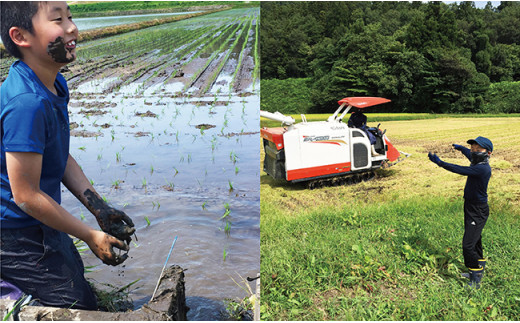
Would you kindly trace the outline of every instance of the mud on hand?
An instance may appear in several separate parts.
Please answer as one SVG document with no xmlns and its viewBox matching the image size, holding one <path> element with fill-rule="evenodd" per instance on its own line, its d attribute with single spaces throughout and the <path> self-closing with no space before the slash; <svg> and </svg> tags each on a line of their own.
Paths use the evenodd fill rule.
<svg viewBox="0 0 520 323">
<path fill-rule="evenodd" d="M 109 265 L 116 266 L 124 262 L 128 257 L 129 246 L 125 242 L 121 241 L 110 235 L 99 231 L 97 231 L 93 240 L 89 246 L 96 256 L 105 264 Z M 119 255 L 114 251 L 114 247 L 127 252 L 122 255 L 119 252 Z"/>
<path fill-rule="evenodd" d="M 120 240 L 125 241 L 128 243 L 131 241 L 131 235 L 134 234 L 135 230 L 133 222 L 130 217 L 123 212 L 108 206 L 108 204 L 95 193 L 89 189 L 88 189 L 83 193 L 87 200 L 87 206 L 95 216 L 100 227 L 103 231 L 112 235 Z"/>
<path fill-rule="evenodd" d="M 131 241 L 131 235 L 135 233 L 135 230 L 133 222 L 130 217 L 123 212 L 118 210 L 111 207 L 107 207 L 101 209 L 98 215 L 96 216 L 98 223 L 103 231 L 115 237 L 120 240 L 125 241 L 128 243 Z"/>
</svg>

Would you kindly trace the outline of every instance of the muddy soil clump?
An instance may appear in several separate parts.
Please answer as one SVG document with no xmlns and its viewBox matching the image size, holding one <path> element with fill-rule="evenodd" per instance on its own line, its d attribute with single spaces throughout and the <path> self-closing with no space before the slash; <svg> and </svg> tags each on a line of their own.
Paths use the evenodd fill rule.
<svg viewBox="0 0 520 323">
<path fill-rule="evenodd" d="M 195 128 L 203 130 L 205 130 L 217 127 L 215 125 L 207 124 L 198 124 L 200 125 L 196 125 Z"/>
<path fill-rule="evenodd" d="M 137 112 L 136 111 L 135 116 L 140 117 L 150 117 L 157 118 L 157 114 L 154 113 L 148 110 L 147 111 L 143 113 L 141 112 Z"/>
</svg>

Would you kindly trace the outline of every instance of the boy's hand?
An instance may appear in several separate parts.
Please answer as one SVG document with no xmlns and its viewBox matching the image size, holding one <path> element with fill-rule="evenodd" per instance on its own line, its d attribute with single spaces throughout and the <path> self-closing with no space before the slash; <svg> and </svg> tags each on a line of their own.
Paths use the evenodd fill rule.
<svg viewBox="0 0 520 323">
<path fill-rule="evenodd" d="M 442 162 L 439 157 L 435 154 L 432 154 L 430 151 L 428 154 L 429 159 L 434 163 L 438 165 Z"/>
<path fill-rule="evenodd" d="M 118 210 L 111 207 L 102 208 L 96 218 L 101 229 L 105 232 L 112 235 L 120 240 L 125 241 L 128 243 L 131 241 L 131 235 L 134 234 L 135 230 L 133 222 L 130 217 L 123 212 Z"/>
<path fill-rule="evenodd" d="M 100 227 L 103 231 L 112 235 L 115 237 L 128 243 L 131 241 L 131 236 L 135 231 L 134 225 L 130 217 L 123 212 L 111 207 L 96 193 L 90 189 L 87 189 L 83 194 L 86 200 L 84 203 L 87 207 L 95 216 Z"/>
<path fill-rule="evenodd" d="M 453 148 L 460 151 L 465 147 L 457 144 L 452 144 Z"/>
<path fill-rule="evenodd" d="M 105 263 L 105 264 L 115 266 L 120 264 L 125 261 L 129 257 L 126 253 L 120 256 L 115 253 L 113 249 L 115 247 L 122 250 L 127 251 L 129 250 L 129 246 L 123 241 L 119 240 L 112 236 L 100 231 L 92 230 L 92 236 L 90 241 L 86 241 L 89 247 L 97 257 Z"/>
</svg>

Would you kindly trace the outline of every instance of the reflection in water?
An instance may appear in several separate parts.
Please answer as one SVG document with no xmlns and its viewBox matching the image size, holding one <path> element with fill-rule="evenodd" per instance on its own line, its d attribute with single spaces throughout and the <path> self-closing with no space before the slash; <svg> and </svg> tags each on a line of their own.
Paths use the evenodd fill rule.
<svg viewBox="0 0 520 323">
<path fill-rule="evenodd" d="M 86 266 L 95 266 L 86 276 L 100 283 L 109 283 L 115 286 L 124 286 L 139 278 L 129 294 L 137 307 L 144 304 L 151 296 L 174 237 L 179 236 L 168 265 L 177 264 L 186 270 L 186 290 L 190 319 L 217 320 L 224 299 L 239 299 L 249 296 L 231 280 L 241 281 L 239 277 L 255 277 L 260 270 L 259 187 L 258 95 L 235 97 L 180 98 L 123 94 L 105 95 L 93 92 L 87 97 L 70 101 L 70 121 L 79 125 L 77 129 L 100 133 L 98 137 L 71 137 L 71 152 L 101 195 L 105 196 L 112 205 L 125 211 L 136 224 L 138 240 L 131 243 L 130 257 L 123 265 L 116 267 L 105 266 L 88 250 L 83 256 Z M 84 215 L 88 225 L 98 227 L 94 218 L 70 193 L 63 195 L 63 206 L 78 217 Z M 216 125 L 214 128 L 202 130 L 195 127 L 200 124 Z"/>
</svg>

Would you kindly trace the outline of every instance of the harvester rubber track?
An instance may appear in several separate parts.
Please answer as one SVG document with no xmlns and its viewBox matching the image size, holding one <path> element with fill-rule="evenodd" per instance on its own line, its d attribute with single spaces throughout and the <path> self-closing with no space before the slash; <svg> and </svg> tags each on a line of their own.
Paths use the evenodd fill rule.
<svg viewBox="0 0 520 323">
<path fill-rule="evenodd" d="M 339 186 L 356 184 L 365 181 L 369 181 L 375 177 L 375 171 L 367 171 L 369 172 L 356 173 L 342 176 L 332 177 L 320 179 L 310 180 L 307 184 L 308 189 L 315 189 L 325 187 Z"/>
</svg>

